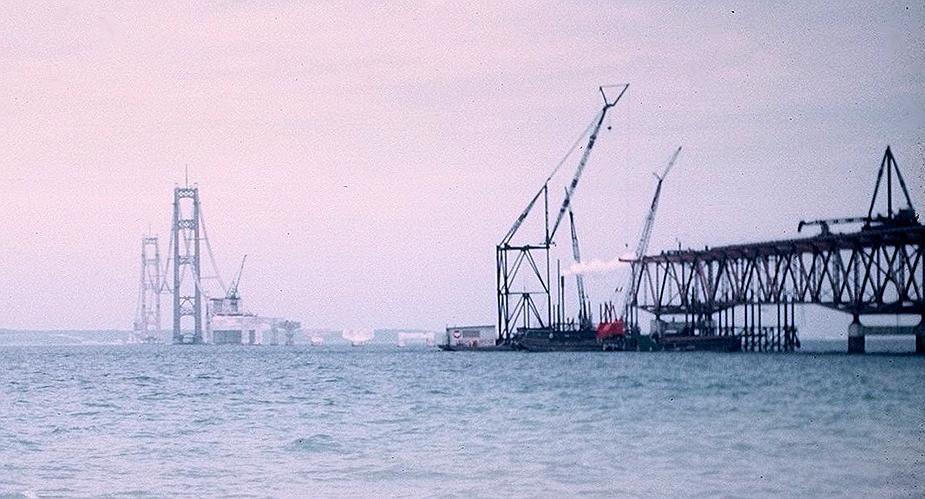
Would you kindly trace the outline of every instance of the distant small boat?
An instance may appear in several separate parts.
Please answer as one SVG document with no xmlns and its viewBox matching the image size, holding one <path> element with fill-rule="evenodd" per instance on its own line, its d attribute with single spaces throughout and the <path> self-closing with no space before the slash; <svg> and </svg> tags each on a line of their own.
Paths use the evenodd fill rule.
<svg viewBox="0 0 925 499">
<path fill-rule="evenodd" d="M 323 337 L 317 336 L 312 336 L 310 339 L 310 344 L 313 346 L 320 346 L 324 344 L 324 340 Z"/>
</svg>

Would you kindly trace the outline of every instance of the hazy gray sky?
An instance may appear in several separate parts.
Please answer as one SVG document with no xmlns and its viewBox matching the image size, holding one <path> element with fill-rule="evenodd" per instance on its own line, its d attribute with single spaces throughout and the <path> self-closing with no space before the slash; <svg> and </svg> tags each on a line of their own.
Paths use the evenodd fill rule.
<svg viewBox="0 0 925 499">
<path fill-rule="evenodd" d="M 150 225 L 167 245 L 173 188 L 187 166 L 200 187 L 209 233 L 227 281 L 245 253 L 249 255 L 241 290 L 253 312 L 299 318 L 307 327 L 442 327 L 447 323 L 492 323 L 495 319 L 494 247 L 540 183 L 600 107 L 598 84 L 628 82 L 631 86 L 598 144 L 574 202 L 585 259 L 610 259 L 632 248 L 654 186 L 651 171 L 661 169 L 676 146 L 685 150 L 666 184 L 652 251 L 675 245 L 676 238 L 691 246 L 794 236 L 800 217 L 864 215 L 884 146 L 891 144 L 920 210 L 925 204 L 925 6 L 921 3 L 730 3 L 576 2 L 572 3 L 426 2 L 414 4 L 263 2 L 202 4 L 142 2 L 132 4 L 11 2 L 0 10 L 0 328 L 130 328 L 136 300 L 141 235 Z M 591 278 L 592 299 L 601 300 L 624 276 L 616 272 Z"/>
</svg>

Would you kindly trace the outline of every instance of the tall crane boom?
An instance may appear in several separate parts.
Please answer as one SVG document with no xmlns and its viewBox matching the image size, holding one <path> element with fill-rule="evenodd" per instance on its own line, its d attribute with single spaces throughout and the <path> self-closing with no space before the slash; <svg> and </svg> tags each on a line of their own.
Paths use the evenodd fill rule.
<svg viewBox="0 0 925 499">
<path fill-rule="evenodd" d="M 584 326 L 590 323 L 590 318 L 587 313 L 587 298 L 583 280 L 583 276 L 580 272 L 576 274 L 576 285 L 578 293 L 579 303 L 579 324 Z M 568 212 L 571 232 L 572 248 L 574 261 L 579 264 L 581 263 L 579 244 L 573 212 L 569 205 Z"/>
<path fill-rule="evenodd" d="M 599 88 L 604 100 L 604 104 L 599 117 L 589 137 L 588 143 L 582 155 L 575 173 L 570 183 L 567 188 L 565 197 L 557 215 L 555 222 L 549 234 L 549 243 L 553 240 L 556 232 L 568 208 L 572 196 L 577 186 L 597 138 L 598 133 L 603 123 L 608 110 L 616 105 L 628 88 L 629 84 L 623 84 L 621 90 L 617 96 L 612 102 L 608 100 L 603 86 Z"/>
<path fill-rule="evenodd" d="M 653 228 L 663 182 L 666 177 L 675 163 L 681 151 L 682 147 L 679 146 L 672 156 L 667 166 L 661 175 L 653 173 L 657 179 L 656 189 L 636 248 L 634 260 L 638 261 L 645 255 L 650 239 L 651 233 Z M 625 287 L 624 306 L 629 306 L 631 300 L 635 292 L 636 277 L 635 272 L 635 267 L 633 267 L 629 279 L 629 281 Z"/>
<path fill-rule="evenodd" d="M 628 85 L 622 84 L 598 87 L 604 101 L 603 110 L 596 114 L 590 123 L 549 175 L 496 247 L 496 282 L 499 343 L 506 343 L 517 337 L 521 328 L 540 327 L 550 327 L 554 322 L 553 312 L 552 279 L 550 268 L 550 253 L 556 231 L 569 205 L 568 199 L 572 196 L 588 159 L 590 151 L 597 140 L 597 135 L 609 109 L 614 107 L 628 89 Z M 566 190 L 566 197 L 555 221 L 555 227 L 551 226 L 549 203 L 549 183 L 588 135 L 588 143 L 582 155 L 578 168 Z M 538 204 L 542 204 L 542 241 L 514 245 L 510 244 Z M 618 91 L 615 98 L 608 95 L 615 86 Z M 559 302 L 564 305 L 561 292 L 559 287 Z M 518 272 L 526 267 L 526 272 Z"/>
<path fill-rule="evenodd" d="M 247 255 L 245 254 L 243 258 L 238 272 L 231 284 L 226 295 L 228 299 L 229 298 L 238 298 L 238 288 L 242 274 Z"/>
</svg>

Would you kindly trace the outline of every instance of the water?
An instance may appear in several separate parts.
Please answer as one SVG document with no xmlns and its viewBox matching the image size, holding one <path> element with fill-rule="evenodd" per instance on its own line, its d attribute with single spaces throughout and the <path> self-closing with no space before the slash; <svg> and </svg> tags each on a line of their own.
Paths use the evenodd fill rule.
<svg viewBox="0 0 925 499">
<path fill-rule="evenodd" d="M 312 496 L 319 497 L 446 496 L 450 497 L 677 496 L 843 496 L 923 495 L 925 476 L 925 358 L 909 355 L 645 353 L 448 353 L 422 349 L 326 347 L 175 347 L 149 346 L 0 347 L 0 496 Z"/>
</svg>

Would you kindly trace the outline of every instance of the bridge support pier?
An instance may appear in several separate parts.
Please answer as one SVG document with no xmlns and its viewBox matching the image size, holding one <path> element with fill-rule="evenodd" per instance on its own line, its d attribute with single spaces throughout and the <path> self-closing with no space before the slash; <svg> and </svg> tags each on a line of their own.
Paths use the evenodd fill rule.
<svg viewBox="0 0 925 499">
<path fill-rule="evenodd" d="M 859 317 L 855 316 L 851 325 L 849 325 L 848 332 L 848 354 L 861 354 L 865 353 L 865 339 L 863 327 L 860 322 Z"/>
</svg>

